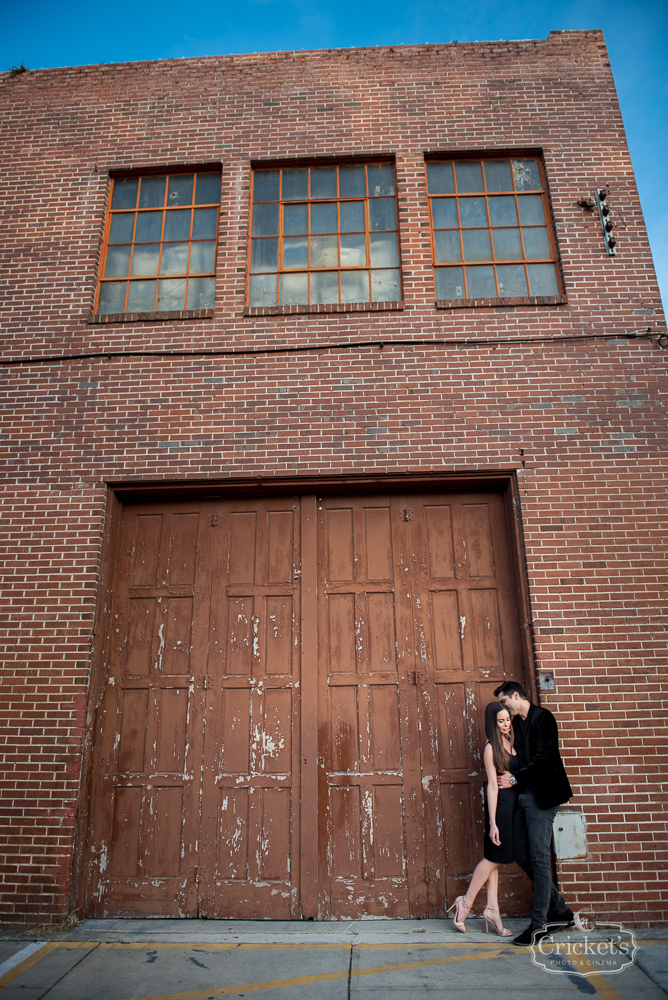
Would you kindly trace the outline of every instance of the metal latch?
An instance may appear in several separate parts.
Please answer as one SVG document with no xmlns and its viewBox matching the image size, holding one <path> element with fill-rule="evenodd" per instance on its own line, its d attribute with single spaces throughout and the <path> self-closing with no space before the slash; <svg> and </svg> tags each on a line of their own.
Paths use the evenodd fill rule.
<svg viewBox="0 0 668 1000">
<path fill-rule="evenodd" d="M 407 522 L 415 520 L 415 513 L 413 508 L 404 508 L 400 513 L 400 520 Z"/>
<path fill-rule="evenodd" d="M 417 669 L 408 672 L 408 679 L 409 683 L 420 686 L 425 683 L 425 671 Z"/>
</svg>

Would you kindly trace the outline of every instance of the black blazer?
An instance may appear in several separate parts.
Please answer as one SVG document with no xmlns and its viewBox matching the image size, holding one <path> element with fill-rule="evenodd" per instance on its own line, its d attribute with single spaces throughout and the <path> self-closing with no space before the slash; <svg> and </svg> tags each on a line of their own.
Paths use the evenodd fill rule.
<svg viewBox="0 0 668 1000">
<path fill-rule="evenodd" d="M 540 808 L 555 807 L 568 801 L 573 794 L 559 751 L 557 722 L 550 711 L 532 704 L 528 714 L 523 757 L 527 764 L 515 773 L 520 792 L 531 788 L 537 804 Z M 515 741 L 521 751 L 520 718 L 517 714 L 512 720 L 515 734 Z"/>
</svg>

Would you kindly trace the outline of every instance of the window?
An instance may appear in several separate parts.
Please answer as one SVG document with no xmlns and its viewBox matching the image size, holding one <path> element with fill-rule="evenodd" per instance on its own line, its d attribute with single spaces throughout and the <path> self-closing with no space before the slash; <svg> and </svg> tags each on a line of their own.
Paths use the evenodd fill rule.
<svg viewBox="0 0 668 1000">
<path fill-rule="evenodd" d="M 255 169 L 253 177 L 253 203 L 250 244 L 249 307 L 401 301 L 394 165 L 390 162 L 364 164 L 273 169 Z"/>
<path fill-rule="evenodd" d="M 482 160 L 427 161 L 427 175 L 431 217 L 437 300 L 452 300 L 538 296 L 557 296 L 561 294 L 556 265 L 556 251 L 553 234 L 549 225 L 545 188 L 541 166 L 537 159 L 488 159 Z"/>
<path fill-rule="evenodd" d="M 96 309 L 100 315 L 134 313 L 212 309 L 214 304 L 216 243 L 220 197 L 221 175 L 217 172 L 141 176 L 113 179 Z"/>
</svg>

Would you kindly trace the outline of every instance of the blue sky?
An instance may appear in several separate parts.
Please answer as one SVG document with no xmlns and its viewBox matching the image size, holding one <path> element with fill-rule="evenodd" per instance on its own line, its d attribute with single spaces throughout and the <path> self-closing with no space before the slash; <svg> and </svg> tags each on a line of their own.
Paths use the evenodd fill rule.
<svg viewBox="0 0 668 1000">
<path fill-rule="evenodd" d="M 13 0 L 0 0 L 0 69 L 23 63 L 31 68 L 279 50 L 546 37 L 550 30 L 601 28 L 605 34 L 664 303 L 668 305 L 668 205 L 663 174 L 668 158 L 668 4 L 663 0 L 588 0 L 521 3 L 496 0 L 404 0 L 374 0 L 366 3 L 353 0 L 195 0 L 184 6 L 183 0 L 97 5 L 81 0 L 36 0 L 22 5 Z"/>
</svg>

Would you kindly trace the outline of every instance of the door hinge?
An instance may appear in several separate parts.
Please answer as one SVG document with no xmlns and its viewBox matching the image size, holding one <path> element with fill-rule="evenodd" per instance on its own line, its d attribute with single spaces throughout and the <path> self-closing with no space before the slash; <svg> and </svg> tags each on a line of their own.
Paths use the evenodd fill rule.
<svg viewBox="0 0 668 1000">
<path fill-rule="evenodd" d="M 424 881 L 428 883 L 435 881 L 436 877 L 435 867 L 430 865 L 425 865 L 424 872 Z"/>
<path fill-rule="evenodd" d="M 208 515 L 207 520 L 208 524 L 213 527 L 221 525 L 223 522 L 223 515 L 218 513 L 212 513 Z"/>
<path fill-rule="evenodd" d="M 416 669 L 408 672 L 408 682 L 417 686 L 422 686 L 425 682 L 425 671 Z"/>
<path fill-rule="evenodd" d="M 198 689 L 208 690 L 210 685 L 209 683 L 210 679 L 209 675 L 200 675 L 198 679 Z"/>
<path fill-rule="evenodd" d="M 413 508 L 406 508 L 400 511 L 400 520 L 407 522 L 415 520 L 415 513 Z"/>
</svg>

